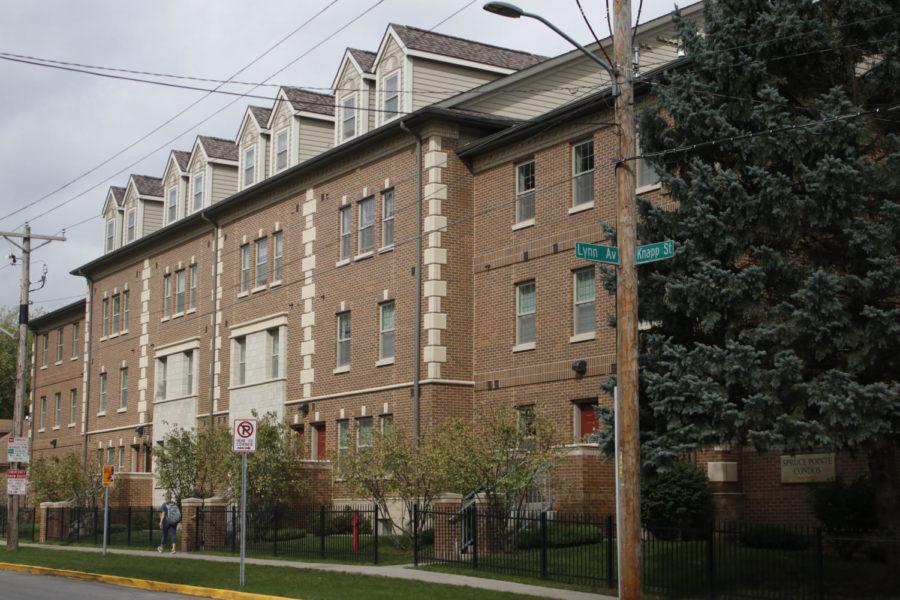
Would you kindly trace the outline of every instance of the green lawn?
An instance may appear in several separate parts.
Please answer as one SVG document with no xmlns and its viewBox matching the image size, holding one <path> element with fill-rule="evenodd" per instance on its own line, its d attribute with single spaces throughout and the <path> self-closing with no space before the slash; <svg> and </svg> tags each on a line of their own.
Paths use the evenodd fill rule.
<svg viewBox="0 0 900 600">
<path fill-rule="evenodd" d="M 493 592 L 478 589 L 368 576 L 253 565 L 246 565 L 247 586 L 242 591 L 313 600 L 398 600 L 427 598 L 431 600 L 525 600 L 534 598 L 514 594 Z M 238 589 L 238 565 L 192 560 L 179 560 L 178 555 L 148 558 L 109 554 L 105 557 L 99 554 L 28 548 L 21 548 L 15 552 L 4 552 L 0 557 L 2 561 L 168 582 L 226 589 Z"/>
</svg>

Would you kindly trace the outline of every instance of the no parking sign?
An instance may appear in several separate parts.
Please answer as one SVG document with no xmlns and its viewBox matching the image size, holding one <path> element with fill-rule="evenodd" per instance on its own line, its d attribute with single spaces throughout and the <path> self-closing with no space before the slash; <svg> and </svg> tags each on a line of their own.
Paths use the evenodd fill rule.
<svg viewBox="0 0 900 600">
<path fill-rule="evenodd" d="M 233 451 L 240 453 L 256 452 L 256 443 L 257 419 L 237 419 L 234 421 L 233 436 Z"/>
</svg>

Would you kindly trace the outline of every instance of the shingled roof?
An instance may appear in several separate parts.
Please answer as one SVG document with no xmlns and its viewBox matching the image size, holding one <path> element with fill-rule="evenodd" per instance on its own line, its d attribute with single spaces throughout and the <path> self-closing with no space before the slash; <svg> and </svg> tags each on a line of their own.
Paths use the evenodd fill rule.
<svg viewBox="0 0 900 600">
<path fill-rule="evenodd" d="M 121 206 L 124 199 L 125 192 L 125 188 L 116 186 L 112 186 L 109 188 L 112 193 L 117 205 Z"/>
<path fill-rule="evenodd" d="M 496 46 L 407 26 L 391 24 L 391 28 L 395 31 L 407 48 L 514 70 L 520 70 L 534 65 L 547 59 L 547 57 Z"/>
<path fill-rule="evenodd" d="M 190 152 L 177 150 L 173 150 L 172 153 L 175 158 L 180 169 L 183 171 L 187 169 L 190 158 Z"/>
<path fill-rule="evenodd" d="M 201 142 L 206 153 L 209 158 L 237 161 L 239 152 L 237 146 L 234 141 L 216 137 L 208 136 L 198 136 L 198 140 Z"/>
<path fill-rule="evenodd" d="M 138 194 L 142 196 L 161 197 L 163 196 L 163 183 L 161 178 L 142 175 L 131 174 L 131 178 L 134 182 Z"/>
<path fill-rule="evenodd" d="M 366 73 L 373 73 L 372 69 L 374 64 L 374 60 L 377 55 L 373 52 L 352 48 L 346 48 L 353 58 Z"/>
<path fill-rule="evenodd" d="M 249 109 L 253 115 L 257 122 L 261 127 L 265 127 L 271 115 L 272 109 L 256 106 L 249 106 Z"/>
<path fill-rule="evenodd" d="M 295 110 L 315 113 L 333 116 L 335 112 L 334 107 L 335 100 L 333 95 L 317 93 L 294 87 L 282 87 L 282 89 Z"/>
</svg>

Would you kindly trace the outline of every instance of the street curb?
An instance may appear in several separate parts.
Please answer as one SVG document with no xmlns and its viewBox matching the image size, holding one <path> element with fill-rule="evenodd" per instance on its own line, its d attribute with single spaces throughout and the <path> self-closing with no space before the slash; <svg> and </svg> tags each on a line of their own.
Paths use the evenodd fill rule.
<svg viewBox="0 0 900 600">
<path fill-rule="evenodd" d="M 0 570 L 4 570 L 43 575 L 57 576 L 85 581 L 91 581 L 105 583 L 125 587 L 154 591 L 176 593 L 184 595 L 223 600 L 285 600 L 285 597 L 187 585 L 93 573 L 60 569 L 13 563 L 0 562 Z"/>
</svg>

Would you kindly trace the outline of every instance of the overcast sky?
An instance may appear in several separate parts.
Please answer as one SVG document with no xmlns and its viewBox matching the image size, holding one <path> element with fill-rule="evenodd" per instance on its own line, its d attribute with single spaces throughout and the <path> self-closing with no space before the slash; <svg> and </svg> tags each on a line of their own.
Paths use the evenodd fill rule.
<svg viewBox="0 0 900 600">
<path fill-rule="evenodd" d="M 121 151 L 197 100 L 205 93 L 96 77 L 0 60 L 0 127 L 4 141 L 0 148 L 0 221 L 0 230 L 19 229 L 27 218 L 35 233 L 52 233 L 90 217 L 97 217 L 66 232 L 67 242 L 54 242 L 33 254 L 32 280 L 38 280 L 45 265 L 48 273 L 47 286 L 31 295 L 35 306 L 51 311 L 83 295 L 84 281 L 67 273 L 101 254 L 102 224 L 99 214 L 109 185 L 125 186 L 129 173 L 161 176 L 169 148 L 189 150 L 197 133 L 234 139 L 245 107 L 250 104 L 272 105 L 264 100 L 243 98 L 211 118 L 234 97 L 211 95 L 128 151 Z M 156 0 L 149 2 L 114 0 L 57 0 L 34 2 L 1 0 L 0 52 L 112 67 L 225 79 L 329 4 L 333 0 L 267 0 L 250 3 L 245 0 Z M 330 34 L 374 4 L 378 0 L 338 0 L 320 16 L 234 79 L 255 82 L 264 80 L 323 40 L 328 41 L 270 80 L 274 83 L 315 88 L 330 87 L 345 46 L 375 50 L 389 22 L 430 28 L 468 4 L 469 0 L 385 0 L 336 36 Z M 439 32 L 550 56 L 570 50 L 566 42 L 535 21 L 504 19 L 481 11 L 482 0 L 477 0 L 438 28 Z M 581 42 L 592 38 L 573 0 L 517 0 L 521 7 L 544 15 Z M 14 249 L 2 239 L 0 304 L 10 306 L 18 303 L 19 266 L 9 266 L 6 257 Z M 608 35 L 603 0 L 581 0 L 598 36 Z M 673 10 L 672 0 L 645 0 L 640 20 L 644 22 Z M 87 173 L 84 177 L 28 209 L 11 216 L 6 215 Z M 273 96 L 276 88 L 262 87 L 252 93 Z M 234 85 L 224 89 L 246 92 L 248 87 Z M 65 201 L 70 201 L 50 214 L 42 214 Z M 215 84 L 187 82 L 209 88 Z"/>
</svg>

